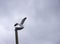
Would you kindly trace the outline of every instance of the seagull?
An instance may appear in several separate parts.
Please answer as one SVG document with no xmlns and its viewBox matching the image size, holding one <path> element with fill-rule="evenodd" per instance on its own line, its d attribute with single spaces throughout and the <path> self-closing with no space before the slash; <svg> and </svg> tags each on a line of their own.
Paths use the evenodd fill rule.
<svg viewBox="0 0 60 44">
<path fill-rule="evenodd" d="M 15 24 L 14 26 L 20 25 L 18 26 L 22 27 L 24 23 L 27 18 L 26 16 L 25 18 L 23 18 L 20 24 L 18 23 Z"/>
</svg>

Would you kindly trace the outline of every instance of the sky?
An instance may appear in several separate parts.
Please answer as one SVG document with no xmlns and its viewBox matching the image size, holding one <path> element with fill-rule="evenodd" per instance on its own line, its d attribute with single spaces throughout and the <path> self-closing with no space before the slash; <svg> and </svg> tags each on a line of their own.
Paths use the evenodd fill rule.
<svg viewBox="0 0 60 44">
<path fill-rule="evenodd" d="M 22 19 L 22 18 L 27 17 L 27 19 L 24 24 L 24 29 L 23 30 L 19 30 L 18 33 L 19 40 L 19 44 L 60 44 L 60 29 L 59 31 L 60 27 L 60 0 L 0 0 L 0 44 L 15 44 L 15 33 L 14 28 L 15 30 L 14 24 L 16 23 L 20 23 Z"/>
</svg>

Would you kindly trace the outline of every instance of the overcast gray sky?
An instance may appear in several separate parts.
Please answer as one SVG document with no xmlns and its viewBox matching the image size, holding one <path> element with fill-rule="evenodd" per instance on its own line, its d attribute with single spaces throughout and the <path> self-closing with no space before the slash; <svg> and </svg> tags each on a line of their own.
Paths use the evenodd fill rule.
<svg viewBox="0 0 60 44">
<path fill-rule="evenodd" d="M 15 44 L 15 37 L 14 33 L 15 35 L 14 30 L 14 25 L 17 21 L 19 23 L 20 22 L 22 18 L 27 17 L 27 19 L 24 25 L 25 28 L 23 30 L 19 31 L 18 30 L 19 38 L 19 44 L 60 44 L 60 0 L 0 0 L 0 44 Z"/>
</svg>

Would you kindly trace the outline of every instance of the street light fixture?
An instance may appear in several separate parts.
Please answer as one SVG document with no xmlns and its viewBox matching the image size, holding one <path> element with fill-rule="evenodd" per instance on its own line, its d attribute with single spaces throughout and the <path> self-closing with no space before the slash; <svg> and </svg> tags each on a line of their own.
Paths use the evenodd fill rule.
<svg viewBox="0 0 60 44">
<path fill-rule="evenodd" d="M 19 44 L 18 39 L 18 30 L 22 30 L 24 28 L 23 25 L 25 21 L 27 18 L 25 18 L 27 17 L 23 18 L 20 24 L 18 23 L 17 23 L 14 25 L 15 27 L 15 34 L 16 44 Z M 18 24 L 19 26 L 20 27 L 16 27 Z"/>
</svg>

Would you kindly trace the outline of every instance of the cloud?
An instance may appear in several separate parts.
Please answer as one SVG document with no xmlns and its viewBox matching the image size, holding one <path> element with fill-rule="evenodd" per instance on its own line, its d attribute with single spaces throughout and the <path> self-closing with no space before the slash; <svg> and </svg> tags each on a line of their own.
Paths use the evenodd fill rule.
<svg viewBox="0 0 60 44">
<path fill-rule="evenodd" d="M 1 35 L 0 40 L 1 42 L 0 43 L 3 44 L 15 44 L 14 26 L 13 25 L 17 22 L 19 22 L 20 24 L 21 19 L 26 16 L 27 16 L 28 19 L 26 21 L 24 25 L 25 27 L 23 30 L 19 31 L 18 35 L 19 33 L 19 43 L 24 44 L 59 44 L 60 38 L 59 37 L 60 33 L 59 35 L 60 31 L 59 29 L 60 29 L 59 25 L 60 27 L 60 14 L 59 16 L 60 12 L 59 13 L 60 9 L 60 7 L 59 3 L 60 5 L 59 0 L 7 0 L 9 1 L 5 0 L 0 0 L 1 4 L 0 2 L 0 32 L 1 30 L 0 35 Z"/>
</svg>

